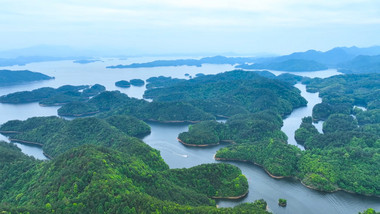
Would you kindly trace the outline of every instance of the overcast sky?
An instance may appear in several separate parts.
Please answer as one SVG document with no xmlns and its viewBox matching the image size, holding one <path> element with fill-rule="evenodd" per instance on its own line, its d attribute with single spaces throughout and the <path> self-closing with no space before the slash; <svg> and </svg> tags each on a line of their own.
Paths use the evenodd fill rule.
<svg viewBox="0 0 380 214">
<path fill-rule="evenodd" d="M 231 52 L 245 54 L 259 53 L 264 52 L 282 54 L 310 49 L 325 50 L 338 46 L 356 46 L 363 47 L 375 45 L 380 45 L 380 0 L 374 0 L 59 0 L 0 0 L 0 28 L 1 50 L 11 49 L 43 44 L 54 45 L 66 45 L 83 48 L 110 48 L 123 49 L 128 54 L 189 53 L 226 53 Z"/>
</svg>

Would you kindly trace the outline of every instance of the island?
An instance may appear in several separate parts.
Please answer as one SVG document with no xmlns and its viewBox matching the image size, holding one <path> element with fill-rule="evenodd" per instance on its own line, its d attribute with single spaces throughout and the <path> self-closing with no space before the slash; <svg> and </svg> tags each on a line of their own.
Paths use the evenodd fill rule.
<svg viewBox="0 0 380 214">
<path fill-rule="evenodd" d="M 5 95 L 0 97 L 0 103 L 7 103 L 18 104 L 34 102 L 39 102 L 40 105 L 45 106 L 58 106 L 63 105 L 67 103 L 85 101 L 89 99 L 89 97 L 96 95 L 105 90 L 104 86 L 97 84 L 91 86 L 83 85 L 79 86 L 65 85 L 55 89 L 50 87 L 45 87 L 37 89 L 30 91 L 25 91 L 17 92 Z"/>
<path fill-rule="evenodd" d="M 10 86 L 12 85 L 28 83 L 35 81 L 49 80 L 55 78 L 42 74 L 43 73 L 34 72 L 27 70 L 0 70 L 0 87 Z"/>
<path fill-rule="evenodd" d="M 123 88 L 129 88 L 131 86 L 130 82 L 129 82 L 125 80 L 119 80 L 121 81 L 117 81 L 115 84 L 115 86 Z"/>
<path fill-rule="evenodd" d="M 287 205 L 287 200 L 285 199 L 280 198 L 278 202 L 278 205 L 282 207 L 286 207 Z"/>
<path fill-rule="evenodd" d="M 145 84 L 144 80 L 140 79 L 132 79 L 129 81 L 131 85 L 136 86 L 141 86 L 145 85 Z"/>
</svg>

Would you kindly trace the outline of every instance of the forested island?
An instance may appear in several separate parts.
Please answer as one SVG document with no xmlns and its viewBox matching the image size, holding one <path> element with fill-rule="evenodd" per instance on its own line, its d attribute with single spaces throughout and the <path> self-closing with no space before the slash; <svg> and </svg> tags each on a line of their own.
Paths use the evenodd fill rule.
<svg viewBox="0 0 380 214">
<path fill-rule="evenodd" d="M 86 85 L 77 86 L 65 85 L 60 87 L 56 89 L 50 87 L 46 87 L 37 89 L 30 91 L 25 91 L 17 92 L 6 95 L 0 97 L 0 102 L 5 103 L 20 104 L 34 102 L 39 102 L 40 105 L 47 106 L 61 105 L 72 102 L 76 102 L 88 100 L 89 98 L 98 94 L 101 92 L 105 91 L 105 87 L 98 84 L 96 84 L 90 87 Z"/>
<path fill-rule="evenodd" d="M 34 72 L 27 70 L 14 70 L 16 71 L 8 70 L 0 70 L 0 87 L 8 86 L 13 85 L 25 83 L 27 83 L 35 81 L 47 80 L 54 79 L 54 77 L 52 77 L 42 74 L 43 73 Z"/>
<path fill-rule="evenodd" d="M 123 88 L 129 88 L 131 85 L 129 81 L 124 80 L 120 80 L 120 81 L 115 82 L 115 86 Z"/>
<path fill-rule="evenodd" d="M 148 126 L 144 122 L 132 121 L 138 119 L 122 116 L 113 116 L 103 120 L 92 117 L 68 121 L 55 117 L 41 117 L 31 118 L 25 121 L 9 121 L 0 127 L 2 133 L 9 135 L 16 141 L 21 139 L 26 143 L 34 141 L 41 144 L 45 153 L 51 157 L 51 161 L 40 161 L 25 155 L 14 145 L 4 142 L 0 142 L 0 210 L 10 212 L 49 213 L 53 212 L 60 213 L 143 213 L 147 212 L 180 213 L 266 213 L 266 202 L 262 200 L 251 203 L 245 203 L 232 208 L 216 208 L 214 198 L 239 198 L 246 195 L 248 187 L 247 180 L 237 167 L 227 164 L 205 164 L 188 169 L 170 169 L 162 159 L 159 152 L 134 137 L 146 132 Z M 123 121 L 128 119 L 130 123 Z"/>
</svg>

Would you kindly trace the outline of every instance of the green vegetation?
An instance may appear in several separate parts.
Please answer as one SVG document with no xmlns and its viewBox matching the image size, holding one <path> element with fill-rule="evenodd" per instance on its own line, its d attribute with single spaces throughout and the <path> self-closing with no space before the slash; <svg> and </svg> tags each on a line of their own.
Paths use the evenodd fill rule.
<svg viewBox="0 0 380 214">
<path fill-rule="evenodd" d="M 54 157 L 72 148 L 85 144 L 90 144 L 108 146 L 112 146 L 117 140 L 134 143 L 135 139 L 127 136 L 144 136 L 150 132 L 150 128 L 147 124 L 132 117 L 120 116 L 113 116 L 104 120 L 93 118 L 82 118 L 69 121 L 53 116 L 51 117 L 36 117 L 30 118 L 24 121 L 15 120 L 9 121 L 0 127 L 0 132 L 10 136 L 12 141 L 16 141 L 36 144 L 41 145 L 45 153 L 50 157 Z"/>
<path fill-rule="evenodd" d="M 369 195 L 380 195 L 380 184 L 378 167 L 380 168 L 379 156 L 380 152 L 380 127 L 379 110 L 377 106 L 373 104 L 377 101 L 379 96 L 378 92 L 380 86 L 378 80 L 380 75 L 376 74 L 366 74 L 364 75 L 344 75 L 336 76 L 324 79 L 315 78 L 307 81 L 307 89 L 313 91 L 319 91 L 323 101 L 321 104 L 315 106 L 313 110 L 313 119 L 317 120 L 322 119 L 326 119 L 323 125 L 323 134 L 318 133 L 311 122 L 311 118 L 304 118 L 300 128 L 296 132 L 296 138 L 298 142 L 304 145 L 307 150 L 304 152 L 298 164 L 299 172 L 298 176 L 304 184 L 312 187 L 326 191 L 331 191 L 342 189 L 352 192 Z M 358 108 L 353 108 L 355 104 L 370 108 L 370 110 L 364 111 Z"/>
<path fill-rule="evenodd" d="M 196 146 L 214 145 L 224 141 L 235 143 L 217 151 L 215 158 L 221 160 L 245 161 L 261 165 L 273 177 L 296 177 L 305 185 L 311 188 L 326 191 L 335 191 L 341 189 L 365 195 L 380 195 L 379 167 L 380 137 L 379 112 L 375 104 L 379 87 L 377 74 L 370 75 L 357 75 L 339 76 L 322 79 L 307 79 L 308 89 L 319 91 L 323 99 L 321 106 L 327 106 L 333 110 L 327 112 L 314 108 L 313 116 L 317 115 L 326 119 L 323 128 L 324 134 L 320 134 L 312 124 L 313 118 L 309 117 L 304 118 L 300 127 L 296 132 L 295 137 L 297 141 L 305 146 L 306 150 L 302 151 L 294 146 L 286 144 L 286 136 L 281 132 L 282 120 L 278 110 L 279 106 L 265 111 L 259 110 L 249 114 L 239 114 L 229 117 L 226 123 L 218 123 L 214 121 L 207 121 L 191 125 L 188 132 L 181 133 L 178 138 L 185 144 Z M 156 98 L 165 100 L 171 97 L 170 91 L 164 88 L 157 90 L 166 92 L 166 96 L 162 95 Z M 191 87 L 192 96 L 187 97 L 186 92 L 182 97 L 189 99 L 196 96 L 195 89 Z M 364 111 L 358 108 L 353 109 L 354 105 L 367 106 L 370 110 Z M 204 90 L 203 96 L 210 91 Z M 181 88 L 177 87 L 177 92 L 181 92 Z"/>
<path fill-rule="evenodd" d="M 96 96 L 98 94 L 106 90 L 106 89 L 103 85 L 97 84 L 94 85 L 89 88 L 83 90 L 82 95 L 86 97 Z"/>
<path fill-rule="evenodd" d="M 174 79 L 170 77 L 158 76 L 160 77 L 152 77 L 147 79 L 146 81 L 147 83 L 146 88 L 150 89 L 152 88 L 169 87 L 167 86 L 178 84 L 176 83 L 187 81 L 184 79 L 180 79 L 174 78 Z"/>
<path fill-rule="evenodd" d="M 106 122 L 122 131 L 126 134 L 130 136 L 137 137 L 143 137 L 149 134 L 150 134 L 150 126 L 144 122 L 135 118 L 130 116 L 120 115 L 115 115 L 110 117 L 106 118 Z"/>
<path fill-rule="evenodd" d="M 359 214 L 379 214 L 379 212 L 377 212 L 373 209 L 371 208 L 369 208 L 363 212 L 359 212 Z"/>
<path fill-rule="evenodd" d="M 48 76 L 41 73 L 29 71 L 30 70 L 19 70 L 15 71 L 7 70 L 0 70 L 0 87 L 18 84 L 36 81 L 46 80 L 53 79 L 53 77 Z"/>
<path fill-rule="evenodd" d="M 114 116 L 104 121 L 96 118 L 87 118 L 65 121 L 56 117 L 38 117 L 29 119 L 25 121 L 10 121 L 0 127 L 2 131 L 14 130 L 18 132 L 14 137 L 28 136 L 40 139 L 45 151 L 55 157 L 50 161 L 39 161 L 25 155 L 14 145 L 0 141 L 0 210 L 5 212 L 60 213 L 142 213 L 150 212 L 169 213 L 265 213 L 266 203 L 261 200 L 251 203 L 242 204 L 233 208 L 216 208 L 214 198 L 228 198 L 241 197 L 247 192 L 248 186 L 247 180 L 237 167 L 227 164 L 205 164 L 188 169 L 169 169 L 157 150 L 153 149 L 141 141 L 127 135 L 117 127 L 128 132 L 138 130 L 127 126 L 119 127 L 121 121 L 130 118 Z M 107 123 L 107 120 L 117 125 L 116 127 Z M 50 147 L 44 147 L 50 143 Z"/>
<path fill-rule="evenodd" d="M 185 143 L 195 145 L 212 145 L 219 144 L 219 142 L 226 142 L 245 143 L 255 141 L 272 139 L 273 138 L 286 142 L 287 138 L 285 134 L 279 130 L 282 125 L 282 121 L 281 117 L 270 111 L 263 111 L 258 113 L 237 115 L 228 119 L 226 123 L 219 123 L 215 121 L 205 121 L 190 126 L 188 132 L 181 133 L 178 138 Z"/>
<path fill-rule="evenodd" d="M 96 95 L 105 90 L 104 86 L 97 84 L 91 87 L 83 85 L 79 86 L 64 85 L 56 89 L 48 87 L 41 88 L 30 91 L 17 92 L 6 95 L 0 97 L 0 102 L 5 103 L 11 103 L 16 104 L 34 102 L 39 102 L 40 105 L 46 106 L 61 105 L 72 102 L 77 102 L 84 101 L 88 100 L 90 96 Z M 80 90 L 84 90 L 81 93 Z"/>
<path fill-rule="evenodd" d="M 147 90 L 144 95 L 145 98 L 150 98 L 156 101 L 168 102 L 169 101 L 181 101 L 192 102 L 200 100 L 213 100 L 233 106 L 237 106 L 237 108 L 242 108 L 251 113 L 269 109 L 282 115 L 289 114 L 294 108 L 306 105 L 306 100 L 300 96 L 299 90 L 284 82 L 265 78 L 253 72 L 238 70 L 227 72 L 215 75 L 208 75 L 195 78 L 184 82 L 180 82 L 174 85 L 162 88 L 156 88 Z M 201 104 L 198 108 L 202 108 Z"/>
<path fill-rule="evenodd" d="M 130 82 L 131 85 L 136 86 L 143 86 L 145 84 L 144 80 L 140 79 L 131 79 Z"/>
<path fill-rule="evenodd" d="M 254 72 L 236 70 L 216 75 L 201 76 L 187 81 L 161 77 L 155 78 L 149 78 L 147 81 L 149 90 L 145 92 L 145 97 L 154 99 L 154 102 L 149 102 L 128 97 L 128 96 L 117 91 L 109 92 L 104 92 L 83 103 L 72 103 L 65 105 L 58 111 L 59 115 L 66 116 L 80 116 L 89 115 L 101 112 L 100 117 L 104 117 L 114 115 L 128 115 L 133 116 L 139 119 L 162 122 L 196 122 L 215 119 L 215 117 L 230 117 L 239 114 L 244 114 L 258 112 L 264 110 L 270 110 L 277 114 L 284 115 L 289 114 L 294 108 L 306 105 L 305 99 L 300 96 L 299 90 L 284 82 L 268 79 L 261 76 Z"/>
<path fill-rule="evenodd" d="M 130 82 L 129 82 L 125 80 L 119 80 L 121 81 L 117 81 L 115 84 L 115 86 L 123 88 L 129 88 L 131 86 Z"/>
<path fill-rule="evenodd" d="M 92 98 L 88 102 L 78 103 L 70 103 L 63 106 L 58 110 L 58 114 L 62 116 L 71 116 L 75 117 L 94 114 L 99 112 L 103 112 L 98 116 L 103 118 L 108 116 L 117 115 L 127 115 L 136 117 L 143 120 L 163 122 L 198 122 L 198 121 L 215 119 L 214 116 L 199 109 L 188 103 L 182 102 L 148 102 L 144 100 L 140 100 L 133 98 L 129 98 L 128 96 L 117 91 L 111 91 L 113 92 L 106 91 Z"/>
<path fill-rule="evenodd" d="M 304 83 L 307 85 L 307 90 L 310 92 L 319 92 L 319 96 L 322 97 L 322 103 L 315 106 L 313 110 L 313 119 L 318 120 L 326 120 L 330 114 L 334 114 L 338 113 L 343 114 L 350 114 L 355 105 L 365 107 L 369 109 L 375 109 L 380 107 L 378 99 L 380 96 L 380 83 L 379 85 L 380 74 L 366 74 L 354 75 L 340 75 L 331 77 L 324 79 L 317 78 L 311 79 L 305 79 Z"/>
<path fill-rule="evenodd" d="M 314 71 L 325 70 L 329 68 L 323 64 L 320 63 L 313 60 L 295 59 L 290 59 L 283 61 L 279 62 L 263 63 L 257 63 L 249 65 L 250 64 L 245 64 L 237 66 L 236 65 L 237 68 L 250 69 L 266 69 L 282 71 L 291 71 L 295 72 L 310 71 Z"/>
<path fill-rule="evenodd" d="M 278 201 L 278 205 L 283 207 L 287 206 L 287 200 L 285 199 L 280 198 Z"/>
<path fill-rule="evenodd" d="M 307 140 L 315 135 L 319 134 L 318 130 L 315 127 L 312 123 L 312 117 L 309 116 L 302 119 L 302 122 L 299 129 L 296 130 L 295 135 L 295 140 L 296 140 L 298 144 L 304 145 Z"/>
</svg>

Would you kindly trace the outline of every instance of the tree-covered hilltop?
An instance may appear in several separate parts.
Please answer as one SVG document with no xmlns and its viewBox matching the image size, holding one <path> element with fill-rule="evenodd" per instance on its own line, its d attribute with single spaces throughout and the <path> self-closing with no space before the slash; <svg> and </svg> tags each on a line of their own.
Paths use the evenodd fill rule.
<svg viewBox="0 0 380 214">
<path fill-rule="evenodd" d="M 0 133 L 10 136 L 11 141 L 27 143 L 32 144 L 41 145 L 44 153 L 50 157 L 54 157 L 72 148 L 85 144 L 101 145 L 110 147 L 113 146 L 116 141 L 123 141 L 131 143 L 138 141 L 138 140 L 128 136 L 139 137 L 144 136 L 150 132 L 150 127 L 144 122 L 132 117 L 124 116 L 113 116 L 105 119 L 105 120 L 94 118 L 81 118 L 69 121 L 53 116 L 49 117 L 36 117 L 30 118 L 24 121 L 14 120 L 9 121 L 0 126 Z"/>
<path fill-rule="evenodd" d="M 26 83 L 36 81 L 46 80 L 53 79 L 53 77 L 48 76 L 41 73 L 29 71 L 30 70 L 14 70 L 16 71 L 8 70 L 0 70 L 0 87 L 18 84 Z"/>
<path fill-rule="evenodd" d="M 282 115 L 287 115 L 295 108 L 306 105 L 306 100 L 300 96 L 300 91 L 289 84 L 281 81 L 265 78 L 254 72 L 235 70 L 214 75 L 208 75 L 202 76 L 166 87 L 149 89 L 144 93 L 144 97 L 163 102 L 174 101 L 183 101 L 196 103 L 196 101 L 213 100 L 229 105 L 244 109 L 249 112 L 256 112 L 269 109 Z M 215 112 L 211 109 L 210 113 L 215 115 L 220 114 L 220 111 Z M 202 108 L 201 104 L 195 107 Z"/>
<path fill-rule="evenodd" d="M 0 97 L 0 102 L 4 103 L 23 104 L 21 103 L 39 102 L 40 105 L 46 106 L 61 105 L 72 102 L 76 102 L 85 101 L 89 99 L 89 97 L 94 96 L 104 91 L 105 91 L 105 87 L 98 84 L 96 84 L 90 87 L 85 85 L 77 86 L 65 85 L 60 87 L 56 89 L 50 87 L 46 87 L 37 89 L 31 91 L 27 91 L 17 92 L 6 95 Z"/>
<path fill-rule="evenodd" d="M 177 84 L 177 83 L 186 81 L 186 79 L 180 79 L 168 77 L 160 76 L 156 77 L 153 77 L 149 78 L 146 80 L 147 84 L 146 83 L 146 88 L 150 89 L 151 88 L 167 87 L 170 85 L 172 85 Z"/>
<path fill-rule="evenodd" d="M 283 71 L 301 72 L 304 71 L 314 71 L 325 70 L 329 68 L 325 65 L 320 63 L 313 60 L 295 59 L 284 60 L 286 61 L 276 62 L 266 63 L 244 64 L 236 66 L 236 68 L 251 69 L 265 69 Z"/>
<path fill-rule="evenodd" d="M 75 117 L 95 114 L 100 113 L 98 116 L 103 118 L 108 116 L 117 115 L 127 115 L 136 117 L 142 120 L 164 122 L 198 122 L 204 120 L 216 119 L 214 116 L 186 102 L 149 102 L 130 97 L 117 91 L 106 91 L 92 98 L 87 102 L 75 102 L 67 104 L 58 109 L 58 115 L 63 116 L 71 116 Z"/>
<path fill-rule="evenodd" d="M 280 116 L 270 111 L 263 111 L 252 114 L 237 115 L 228 119 L 226 123 L 219 123 L 215 121 L 206 121 L 190 126 L 188 132 L 181 133 L 177 138 L 186 145 L 194 146 L 203 145 L 201 146 L 214 145 L 223 142 L 230 142 L 232 144 L 217 151 L 215 158 L 218 160 L 224 160 L 247 161 L 262 166 L 273 176 L 297 176 L 297 162 L 301 155 L 301 151 L 296 147 L 286 144 L 287 136 L 281 131 L 282 121 Z"/>
<path fill-rule="evenodd" d="M 349 115 L 355 105 L 365 107 L 369 109 L 376 109 L 380 108 L 380 104 L 379 100 L 380 94 L 380 74 L 365 74 L 355 75 L 351 74 L 349 75 L 339 75 L 323 79 L 319 78 L 308 79 L 303 82 L 307 85 L 307 90 L 310 92 L 319 92 L 319 96 L 322 97 L 322 103 L 316 105 L 313 109 L 313 120 L 325 120 L 332 114 L 340 113 Z"/>
<path fill-rule="evenodd" d="M 245 194 L 248 188 L 247 180 L 237 167 L 227 164 L 205 164 L 188 169 L 169 169 L 162 159 L 158 151 L 139 141 L 130 144 L 123 141 L 119 141 L 109 148 L 92 145 L 84 145 L 71 149 L 49 161 L 39 161 L 24 155 L 16 146 L 0 141 L 0 157 L 5 160 L 0 162 L 0 211 L 4 212 L 59 213 L 145 213 L 149 212 L 172 213 L 266 213 L 266 203 L 261 200 L 254 203 L 245 203 L 232 208 L 216 208 L 214 198 L 238 197 Z"/>
<path fill-rule="evenodd" d="M 270 111 L 264 111 L 251 114 L 244 114 L 236 115 L 228 119 L 226 123 L 219 123 L 215 121 L 205 121 L 189 126 L 188 132 L 179 133 L 178 139 L 182 141 L 183 144 L 198 145 L 215 145 L 221 142 L 226 142 L 243 143 L 274 138 L 276 138 L 282 141 L 286 142 L 287 138 L 285 134 L 280 131 L 282 124 L 282 120 L 280 116 Z"/>
</svg>

